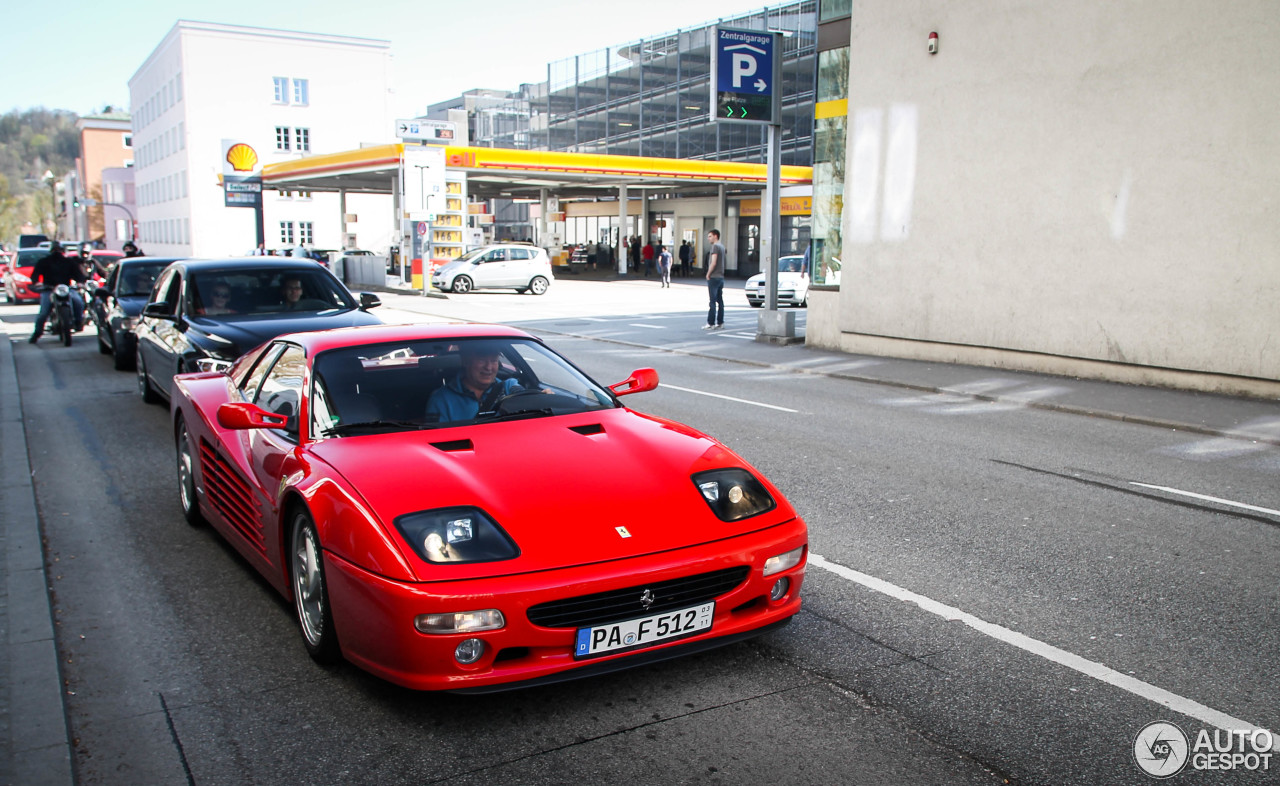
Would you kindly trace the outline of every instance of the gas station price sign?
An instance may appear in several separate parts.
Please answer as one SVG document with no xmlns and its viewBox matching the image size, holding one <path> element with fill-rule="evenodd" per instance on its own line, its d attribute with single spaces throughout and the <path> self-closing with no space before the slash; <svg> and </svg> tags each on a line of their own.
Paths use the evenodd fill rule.
<svg viewBox="0 0 1280 786">
<path fill-rule="evenodd" d="M 714 44 L 711 73 L 711 89 L 714 97 L 715 121 L 722 122 L 780 124 L 780 96 L 781 34 L 757 30 L 716 27 L 713 32 Z"/>
</svg>

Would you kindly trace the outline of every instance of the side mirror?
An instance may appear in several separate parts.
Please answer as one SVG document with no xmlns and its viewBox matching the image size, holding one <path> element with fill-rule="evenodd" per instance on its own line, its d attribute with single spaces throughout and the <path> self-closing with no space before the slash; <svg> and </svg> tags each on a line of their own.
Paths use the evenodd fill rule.
<svg viewBox="0 0 1280 786">
<path fill-rule="evenodd" d="M 176 315 L 170 313 L 168 305 L 163 302 L 159 301 L 150 303 L 143 307 L 142 315 L 146 317 L 150 317 L 162 319 L 176 320 Z"/>
<path fill-rule="evenodd" d="M 256 405 L 245 402 L 231 402 L 220 405 L 217 412 L 217 419 L 220 426 L 229 429 L 240 430 L 262 428 L 285 428 L 289 420 L 288 416 L 275 414 L 262 409 Z"/>
<path fill-rule="evenodd" d="M 659 379 L 657 371 L 650 368 L 634 370 L 630 377 L 624 381 L 608 387 L 616 396 L 621 396 L 635 393 L 652 391 L 658 387 Z"/>
<path fill-rule="evenodd" d="M 380 306 L 381 302 L 380 298 L 375 294 L 367 292 L 360 292 L 358 296 L 360 304 L 359 309 L 366 310 Z"/>
</svg>

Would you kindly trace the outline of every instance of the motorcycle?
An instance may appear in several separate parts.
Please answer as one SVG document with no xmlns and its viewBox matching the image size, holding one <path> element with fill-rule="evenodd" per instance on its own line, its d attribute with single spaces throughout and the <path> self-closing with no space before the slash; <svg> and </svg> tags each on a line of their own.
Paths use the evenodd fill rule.
<svg viewBox="0 0 1280 786">
<path fill-rule="evenodd" d="M 71 299 L 72 286 L 64 284 L 58 284 L 52 288 L 51 299 L 52 306 L 47 327 L 50 333 L 58 337 L 65 346 L 70 347 L 72 343 L 72 333 L 79 329 L 75 324 L 74 310 Z M 42 291 L 48 287 L 41 287 Z"/>
</svg>

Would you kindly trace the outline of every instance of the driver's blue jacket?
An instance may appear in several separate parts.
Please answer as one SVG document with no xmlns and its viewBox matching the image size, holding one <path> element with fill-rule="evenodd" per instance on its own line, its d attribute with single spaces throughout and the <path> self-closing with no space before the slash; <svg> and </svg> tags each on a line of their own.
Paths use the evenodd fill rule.
<svg viewBox="0 0 1280 786">
<path fill-rule="evenodd" d="M 443 386 L 434 391 L 428 401 L 426 411 L 428 419 L 438 418 L 438 422 L 451 422 L 473 420 L 478 413 L 480 401 L 462 386 L 462 372 L 459 372 Z M 502 396 L 521 389 L 515 377 L 504 380 L 496 380 L 485 392 L 486 398 L 497 389 L 501 391 Z"/>
</svg>

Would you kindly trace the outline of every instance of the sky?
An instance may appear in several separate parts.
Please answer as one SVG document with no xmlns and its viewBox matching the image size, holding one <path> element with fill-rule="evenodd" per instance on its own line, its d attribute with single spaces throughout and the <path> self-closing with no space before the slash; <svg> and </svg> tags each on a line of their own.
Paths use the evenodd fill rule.
<svg viewBox="0 0 1280 786">
<path fill-rule="evenodd" d="M 428 104 L 450 99 L 471 88 L 515 89 L 520 83 L 545 81 L 547 62 L 680 29 L 697 27 L 764 7 L 760 0 L 642 0 L 624 3 L 611 0 L 373 0 L 363 3 L 346 0 L 306 0 L 275 3 L 223 0 L 217 3 L 180 0 L 67 0 L 49 7 L 37 2 L 11 3 L 5 11 L 6 44 L 0 55 L 0 112 L 44 106 L 87 115 L 107 105 L 128 108 L 128 81 L 178 19 L 390 40 L 394 66 L 397 118 L 422 114 Z"/>
</svg>

